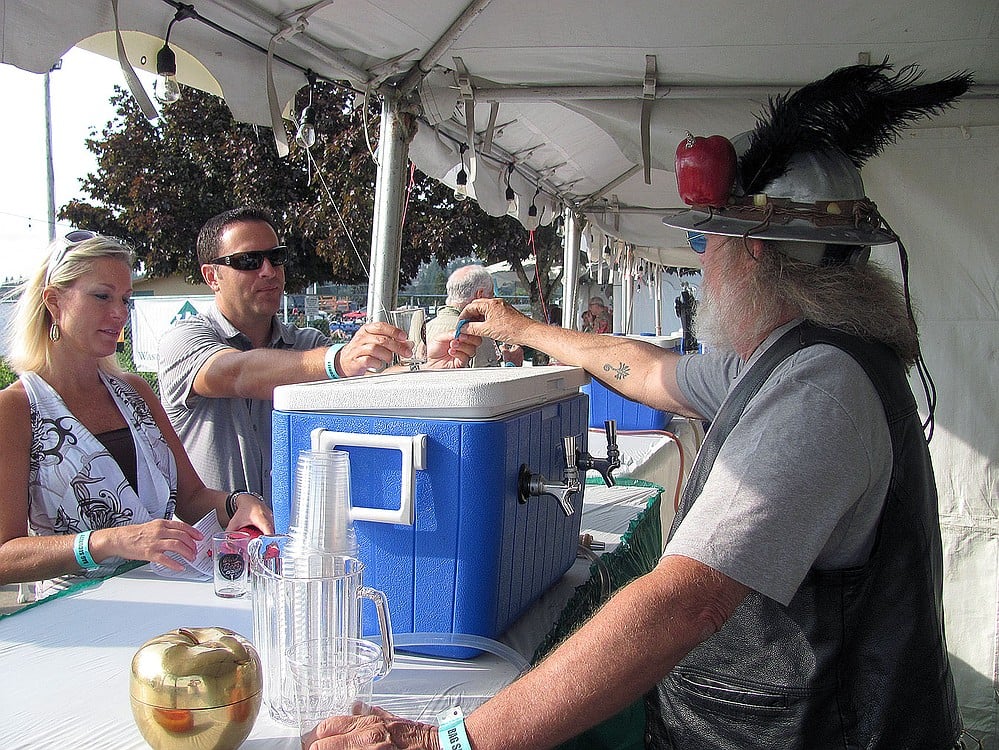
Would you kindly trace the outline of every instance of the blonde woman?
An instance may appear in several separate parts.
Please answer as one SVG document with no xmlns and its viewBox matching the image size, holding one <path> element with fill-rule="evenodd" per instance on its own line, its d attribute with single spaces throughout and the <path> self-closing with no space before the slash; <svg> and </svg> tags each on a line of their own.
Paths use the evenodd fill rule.
<svg viewBox="0 0 999 750">
<path fill-rule="evenodd" d="M 271 513 L 259 497 L 240 491 L 221 491 L 206 488 L 194 469 L 151 387 L 140 377 L 120 371 L 115 358 L 116 344 L 128 317 L 132 293 L 131 274 L 133 259 L 130 250 L 115 240 L 86 231 L 74 231 L 54 244 L 45 261 L 22 287 L 10 336 L 10 363 L 20 378 L 0 393 L 0 430 L 5 442 L 0 469 L 0 583 L 43 581 L 43 593 L 79 576 L 96 577 L 109 574 L 124 560 L 148 560 L 179 571 L 183 566 L 167 553 L 192 561 L 201 534 L 190 525 L 214 510 L 222 527 L 254 526 L 267 533 L 274 531 Z"/>
</svg>

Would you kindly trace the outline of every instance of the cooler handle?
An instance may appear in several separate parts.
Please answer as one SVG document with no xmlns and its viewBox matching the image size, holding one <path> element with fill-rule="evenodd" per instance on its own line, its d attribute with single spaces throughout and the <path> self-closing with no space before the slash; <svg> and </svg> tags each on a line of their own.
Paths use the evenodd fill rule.
<svg viewBox="0 0 999 750">
<path fill-rule="evenodd" d="M 340 446 L 393 449 L 401 452 L 401 475 L 400 504 L 398 509 L 384 509 L 351 507 L 351 518 L 355 521 L 372 521 L 391 524 L 414 525 L 415 491 L 415 471 L 426 469 L 426 449 L 427 435 L 401 436 L 336 432 L 317 427 L 311 433 L 312 450 L 332 450 Z"/>
</svg>

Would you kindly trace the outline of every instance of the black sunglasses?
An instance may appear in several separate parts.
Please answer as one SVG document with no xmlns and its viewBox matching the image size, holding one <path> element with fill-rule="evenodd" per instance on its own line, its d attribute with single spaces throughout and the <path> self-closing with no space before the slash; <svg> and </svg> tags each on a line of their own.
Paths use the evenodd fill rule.
<svg viewBox="0 0 999 750">
<path fill-rule="evenodd" d="M 214 265 L 225 265 L 241 271 L 259 270 L 262 266 L 265 258 L 275 267 L 284 265 L 288 258 L 288 248 L 282 244 L 267 250 L 243 252 L 216 258 L 208 262 Z"/>
</svg>

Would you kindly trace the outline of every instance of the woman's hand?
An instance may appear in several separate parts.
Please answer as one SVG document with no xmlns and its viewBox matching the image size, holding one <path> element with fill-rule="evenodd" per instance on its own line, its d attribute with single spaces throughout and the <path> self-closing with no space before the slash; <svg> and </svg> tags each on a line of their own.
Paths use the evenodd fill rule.
<svg viewBox="0 0 999 750">
<path fill-rule="evenodd" d="M 248 526 L 254 527 L 264 534 L 269 535 L 274 534 L 274 523 L 272 511 L 254 495 L 247 493 L 241 493 L 235 497 L 236 511 L 226 526 L 226 530 L 238 530 Z"/>
<path fill-rule="evenodd" d="M 441 369 L 458 369 L 466 367 L 474 356 L 477 349 L 482 343 L 482 337 L 462 332 L 457 338 L 447 333 L 439 334 L 428 342 L 428 368 Z"/>
<path fill-rule="evenodd" d="M 90 553 L 97 563 L 114 556 L 134 560 L 144 560 L 160 564 L 175 571 L 182 571 L 185 567 L 166 553 L 173 553 L 190 562 L 195 559 L 197 543 L 203 538 L 202 534 L 191 526 L 179 520 L 156 519 L 145 523 L 95 530 L 90 537 Z"/>
</svg>

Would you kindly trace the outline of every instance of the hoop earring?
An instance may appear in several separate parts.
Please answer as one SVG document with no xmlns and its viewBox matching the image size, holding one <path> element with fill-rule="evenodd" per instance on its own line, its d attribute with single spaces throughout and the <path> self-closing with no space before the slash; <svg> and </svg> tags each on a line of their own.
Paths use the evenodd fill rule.
<svg viewBox="0 0 999 750">
<path fill-rule="evenodd" d="M 53 322 L 50 328 L 49 333 L 49 337 L 52 342 L 58 341 L 61 337 L 61 332 L 59 327 L 57 323 Z"/>
</svg>

